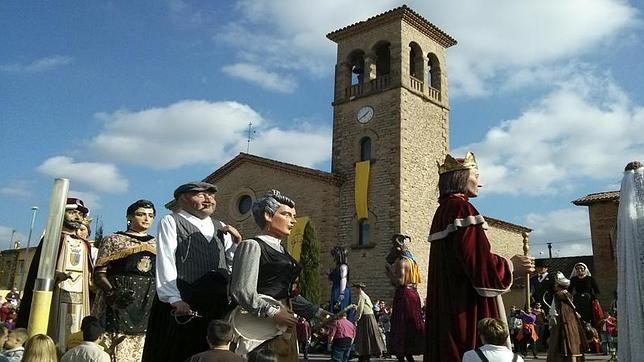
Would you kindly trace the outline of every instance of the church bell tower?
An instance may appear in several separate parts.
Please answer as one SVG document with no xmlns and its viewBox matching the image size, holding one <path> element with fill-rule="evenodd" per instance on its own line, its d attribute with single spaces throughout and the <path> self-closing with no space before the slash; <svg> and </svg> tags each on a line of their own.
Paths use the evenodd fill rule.
<svg viewBox="0 0 644 362">
<path fill-rule="evenodd" d="M 456 44 L 455 40 L 407 6 L 403 6 L 327 34 L 327 38 L 337 43 L 337 63 L 335 69 L 332 162 L 332 172 L 345 180 L 340 188 L 338 244 L 349 249 L 350 282 L 367 282 L 369 294 L 385 297 L 394 294 L 384 271 L 385 257 L 389 251 L 391 236 L 397 232 L 412 236 L 411 249 L 421 269 L 423 284 L 418 287 L 421 298 L 425 297 L 429 245 L 426 241 L 432 217 L 438 205 L 438 183 L 437 161 L 442 161 L 448 150 L 448 120 L 449 112 L 446 49 Z"/>
</svg>

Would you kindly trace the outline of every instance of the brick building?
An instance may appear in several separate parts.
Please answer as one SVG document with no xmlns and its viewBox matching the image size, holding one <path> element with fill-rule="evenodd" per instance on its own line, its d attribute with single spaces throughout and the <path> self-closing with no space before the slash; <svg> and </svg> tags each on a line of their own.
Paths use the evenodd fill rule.
<svg viewBox="0 0 644 362">
<path fill-rule="evenodd" d="M 432 217 L 438 205 L 438 181 L 437 162 L 441 162 L 448 151 L 449 113 L 446 49 L 456 44 L 455 40 L 408 7 L 403 6 L 327 34 L 328 38 L 338 44 L 333 105 L 333 139 L 331 172 L 315 170 L 246 154 L 239 155 L 203 180 L 219 185 L 217 217 L 235 224 L 246 237 L 258 232 L 250 212 L 252 202 L 270 189 L 278 189 L 295 200 L 298 217 L 308 217 L 317 230 L 321 253 L 321 289 L 324 297 L 328 296 L 330 287 L 325 274 L 334 264 L 329 252 L 334 245 L 348 247 L 351 282 L 366 282 L 371 299 L 391 299 L 393 292 L 384 272 L 384 261 L 390 247 L 391 235 L 402 232 L 412 237 L 411 248 L 420 266 L 423 277 L 427 276 L 429 245 L 426 241 Z M 488 217 L 494 251 L 507 257 L 522 252 L 522 234 L 530 229 Z M 422 284 L 418 293 L 424 298 L 427 288 Z"/>
<path fill-rule="evenodd" d="M 599 299 L 602 306 L 609 306 L 613 299 L 613 292 L 617 290 L 616 242 L 615 233 L 619 203 L 619 191 L 611 191 L 590 194 L 573 201 L 576 206 L 588 206 L 592 244 L 594 269 L 591 269 L 591 273 L 596 280 L 601 293 Z"/>
<path fill-rule="evenodd" d="M 25 273 L 25 248 L 20 248 L 18 249 L 8 249 L 0 252 L 0 289 L 10 289 L 14 287 L 18 288 L 20 290 L 22 287 L 23 277 L 26 278 Z M 27 271 L 35 253 L 37 247 L 30 247 L 28 255 L 29 260 L 26 269 Z"/>
</svg>

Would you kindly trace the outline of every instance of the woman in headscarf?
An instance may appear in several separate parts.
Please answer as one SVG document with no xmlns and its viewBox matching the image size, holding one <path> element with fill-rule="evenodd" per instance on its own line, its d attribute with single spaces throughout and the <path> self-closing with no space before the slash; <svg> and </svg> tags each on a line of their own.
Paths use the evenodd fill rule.
<svg viewBox="0 0 644 362">
<path fill-rule="evenodd" d="M 298 362 L 296 327 L 297 320 L 294 313 L 307 319 L 323 316 L 329 317 L 327 312 L 310 302 L 300 295 L 292 296 L 292 286 L 302 269 L 300 265 L 287 251 L 280 242 L 290 234 L 296 222 L 295 202 L 276 190 L 271 190 L 253 204 L 252 211 L 255 220 L 262 232 L 256 237 L 242 241 L 235 252 L 230 289 L 231 297 L 248 313 L 262 319 L 270 319 L 278 326 L 286 330 L 281 334 L 264 340 L 250 339 L 238 336 L 236 354 L 248 355 L 249 360 L 265 351 L 272 351 L 277 357 L 278 362 Z M 280 305 L 272 304 L 261 295 L 270 297 L 280 302 Z"/>
<path fill-rule="evenodd" d="M 555 290 L 552 303 L 549 310 L 549 321 L 551 334 L 549 340 L 549 346 L 547 360 L 549 362 L 576 362 L 578 357 L 583 357 L 584 351 L 588 350 L 583 328 L 570 294 L 567 289 L 571 283 L 561 272 L 557 272 L 555 280 Z"/>
<path fill-rule="evenodd" d="M 594 325 L 600 320 L 594 321 L 593 314 L 593 302 L 597 299 L 596 296 L 600 293 L 596 282 L 586 264 L 580 262 L 575 265 L 570 277 L 570 291 L 573 296 L 573 301 L 583 321 L 588 322 Z"/>
<path fill-rule="evenodd" d="M 156 243 L 154 237 L 148 234 L 156 213 L 153 203 L 147 200 L 137 200 L 126 209 L 127 231 L 120 231 L 108 236 L 102 240 L 98 253 L 95 269 L 94 281 L 100 289 L 95 300 L 93 313 L 105 327 L 106 333 L 105 343 L 113 360 L 120 361 L 141 361 L 149 313 L 156 294 L 155 276 Z"/>
<path fill-rule="evenodd" d="M 358 361 L 369 361 L 371 357 L 379 358 L 386 349 L 384 341 L 381 334 L 374 314 L 373 305 L 369 297 L 364 291 L 366 284 L 362 283 L 354 283 L 352 286 L 357 304 L 355 315 L 355 322 L 357 326 L 356 331 L 356 337 L 354 341 L 354 345 L 356 353 L 359 357 Z"/>
</svg>

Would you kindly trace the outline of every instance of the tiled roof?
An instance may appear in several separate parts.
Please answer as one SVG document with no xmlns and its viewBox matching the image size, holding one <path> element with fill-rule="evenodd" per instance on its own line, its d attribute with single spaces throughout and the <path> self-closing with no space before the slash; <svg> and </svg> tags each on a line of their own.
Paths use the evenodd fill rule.
<svg viewBox="0 0 644 362">
<path fill-rule="evenodd" d="M 456 44 L 456 40 L 434 25 L 426 19 L 406 5 L 404 5 L 372 17 L 366 20 L 355 23 L 327 34 L 327 38 L 336 42 L 341 39 L 352 34 L 368 30 L 395 19 L 402 19 L 426 35 L 433 39 L 446 48 L 450 47 Z"/>
<path fill-rule="evenodd" d="M 579 206 L 588 206 L 595 203 L 600 202 L 612 201 L 619 202 L 619 191 L 609 191 L 605 192 L 594 193 L 590 194 L 576 200 L 572 201 L 573 204 Z"/>
<path fill-rule="evenodd" d="M 493 218 L 488 216 L 484 216 L 485 219 L 488 224 L 488 225 L 501 228 L 507 229 L 511 231 L 522 232 L 530 233 L 533 230 L 529 228 L 521 225 L 511 223 L 498 219 Z"/>
</svg>

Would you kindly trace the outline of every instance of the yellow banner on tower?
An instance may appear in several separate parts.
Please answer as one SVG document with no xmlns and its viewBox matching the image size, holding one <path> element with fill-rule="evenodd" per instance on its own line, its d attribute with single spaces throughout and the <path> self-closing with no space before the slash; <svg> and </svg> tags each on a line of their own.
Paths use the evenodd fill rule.
<svg viewBox="0 0 644 362">
<path fill-rule="evenodd" d="M 290 255 L 299 262 L 301 253 L 305 227 L 309 222 L 309 217 L 303 216 L 305 217 L 298 217 L 295 225 L 292 229 L 287 239 L 287 250 Z"/>
<path fill-rule="evenodd" d="M 356 173 L 355 174 L 355 204 L 356 212 L 358 220 L 368 218 L 368 204 L 367 200 L 369 179 L 370 167 L 370 160 L 364 160 L 366 161 L 357 162 L 355 166 Z"/>
</svg>

